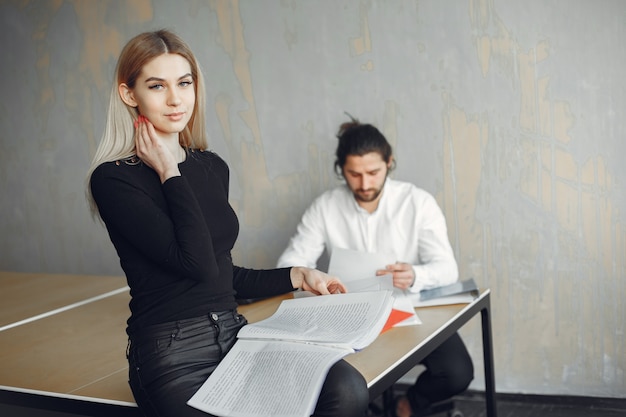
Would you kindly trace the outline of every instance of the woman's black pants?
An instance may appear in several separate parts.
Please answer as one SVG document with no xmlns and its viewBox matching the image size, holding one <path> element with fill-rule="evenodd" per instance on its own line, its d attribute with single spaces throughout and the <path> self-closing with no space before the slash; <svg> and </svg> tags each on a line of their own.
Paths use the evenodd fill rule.
<svg viewBox="0 0 626 417">
<path fill-rule="evenodd" d="M 236 341 L 236 336 L 239 329 L 247 323 L 243 316 L 234 311 L 211 312 L 205 316 L 145 327 L 137 334 L 130 336 L 128 352 L 129 368 L 129 382 L 135 399 L 140 409 L 146 417 L 210 417 L 210 415 L 185 404 L 205 381 Z M 364 417 L 367 410 L 369 398 L 366 382 L 360 373 L 345 361 L 341 360 L 330 369 L 322 389 L 313 416 L 318 417 Z"/>
</svg>

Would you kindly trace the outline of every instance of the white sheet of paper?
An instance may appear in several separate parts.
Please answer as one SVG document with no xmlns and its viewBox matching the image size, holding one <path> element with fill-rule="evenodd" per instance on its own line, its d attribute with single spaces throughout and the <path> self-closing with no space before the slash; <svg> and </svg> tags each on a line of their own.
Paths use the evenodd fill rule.
<svg viewBox="0 0 626 417">
<path fill-rule="evenodd" d="M 335 248 L 332 252 L 329 263 L 328 273 L 337 277 L 345 283 L 362 279 L 376 277 L 376 270 L 384 269 L 386 265 L 393 264 L 396 260 L 393 254 L 383 254 L 369 253 L 339 248 Z"/>
<path fill-rule="evenodd" d="M 393 278 L 391 274 L 388 274 L 383 276 L 375 276 L 366 278 L 356 279 L 348 281 L 343 281 L 347 288 L 349 293 L 350 292 L 377 291 L 383 290 L 387 290 L 394 291 L 393 282 Z"/>
</svg>

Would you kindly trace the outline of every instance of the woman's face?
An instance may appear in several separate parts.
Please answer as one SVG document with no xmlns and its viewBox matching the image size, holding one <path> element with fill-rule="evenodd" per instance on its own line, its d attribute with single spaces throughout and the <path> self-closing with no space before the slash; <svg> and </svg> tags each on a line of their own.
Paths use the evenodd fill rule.
<svg viewBox="0 0 626 417">
<path fill-rule="evenodd" d="M 119 90 L 122 99 L 127 104 L 138 108 L 140 114 L 146 117 L 154 126 L 157 132 L 167 135 L 176 135 L 183 130 L 189 121 L 193 113 L 195 102 L 195 91 L 189 62 L 183 57 L 177 54 L 163 54 L 153 59 L 144 65 L 133 89 L 128 88 L 125 84 L 121 84 Z"/>
</svg>

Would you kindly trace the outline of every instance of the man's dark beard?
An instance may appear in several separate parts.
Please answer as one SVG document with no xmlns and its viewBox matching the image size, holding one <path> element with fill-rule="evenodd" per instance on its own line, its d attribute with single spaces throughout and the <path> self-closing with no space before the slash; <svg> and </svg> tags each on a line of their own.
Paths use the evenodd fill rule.
<svg viewBox="0 0 626 417">
<path fill-rule="evenodd" d="M 359 191 L 355 192 L 353 190 L 353 194 L 356 200 L 362 202 L 366 203 L 374 201 L 379 197 L 383 190 L 386 182 L 387 176 L 385 176 L 385 180 L 378 191 L 374 193 L 372 197 L 367 199 L 362 197 L 358 192 Z M 358 190 L 361 191 L 367 191 L 372 190 L 374 189 L 371 189 L 367 190 Z"/>
</svg>

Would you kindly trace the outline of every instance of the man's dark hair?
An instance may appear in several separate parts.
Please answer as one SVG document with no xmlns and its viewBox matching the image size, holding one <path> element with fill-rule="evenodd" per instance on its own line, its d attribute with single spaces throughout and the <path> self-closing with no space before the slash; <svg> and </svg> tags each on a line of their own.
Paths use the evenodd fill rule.
<svg viewBox="0 0 626 417">
<path fill-rule="evenodd" d="M 377 128 L 370 124 L 362 124 L 356 119 L 351 116 L 351 121 L 343 123 L 340 127 L 337 136 L 339 141 L 336 151 L 336 159 L 334 165 L 335 172 L 339 175 L 342 175 L 343 168 L 346 162 L 347 157 L 351 155 L 362 156 L 368 153 L 375 152 L 380 154 L 383 160 L 387 163 L 391 160 L 392 154 L 392 147 L 381 132 Z M 390 172 L 395 166 L 395 161 L 389 169 Z"/>
</svg>

